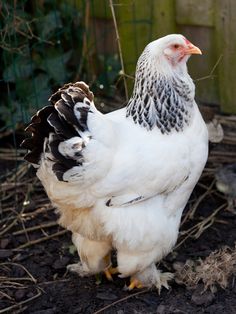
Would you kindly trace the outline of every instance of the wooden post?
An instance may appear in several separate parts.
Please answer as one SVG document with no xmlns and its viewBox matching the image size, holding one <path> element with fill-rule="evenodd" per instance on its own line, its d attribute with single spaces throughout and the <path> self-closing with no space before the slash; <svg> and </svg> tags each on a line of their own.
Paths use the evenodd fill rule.
<svg viewBox="0 0 236 314">
<path fill-rule="evenodd" d="M 220 100 L 221 104 L 221 111 L 228 113 L 236 113 L 236 13 L 236 0 L 216 0 L 216 13 L 215 17 L 216 33 L 215 39 L 217 44 L 218 52 L 222 53 L 223 57 L 218 69 L 219 79 Z"/>
<path fill-rule="evenodd" d="M 175 1 L 173 0 L 155 0 L 154 2 L 153 15 L 153 36 L 154 34 L 153 40 L 166 35 L 177 32 L 176 31 L 176 26 L 175 5 Z"/>
<path fill-rule="evenodd" d="M 202 56 L 192 56 L 188 62 L 188 69 L 191 76 L 195 81 L 196 89 L 196 98 L 199 103 L 215 104 L 219 104 L 219 94 L 218 85 L 217 66 L 215 70 L 215 66 L 220 58 L 220 53 L 217 51 L 215 38 L 214 19 L 214 0 L 197 1 L 195 0 L 175 0 L 176 10 L 176 19 L 178 31 L 180 33 L 187 37 L 192 43 L 196 45 L 202 50 L 203 54 Z"/>
<path fill-rule="evenodd" d="M 175 29 L 174 8 L 174 0 L 149 0 L 145 1 L 141 0 L 118 0 L 118 4 L 115 8 L 118 18 L 118 27 L 120 35 L 123 56 L 125 63 L 125 70 L 126 74 L 134 76 L 135 69 L 138 58 L 147 44 L 151 41 L 169 33 L 173 33 Z M 129 95 L 132 91 L 134 81 L 131 78 L 128 82 Z"/>
<path fill-rule="evenodd" d="M 122 53 L 123 55 L 125 72 L 127 75 L 134 76 L 135 72 L 136 64 L 139 56 L 146 45 L 148 41 L 148 35 L 150 30 L 151 20 L 151 14 L 149 4 L 150 0 L 146 1 L 138 0 L 120 0 L 118 5 L 114 7 L 117 13 L 118 21 L 118 27 L 122 49 Z M 133 87 L 134 81 L 133 79 L 127 79 L 127 83 L 128 87 L 129 95 L 131 95 Z"/>
</svg>

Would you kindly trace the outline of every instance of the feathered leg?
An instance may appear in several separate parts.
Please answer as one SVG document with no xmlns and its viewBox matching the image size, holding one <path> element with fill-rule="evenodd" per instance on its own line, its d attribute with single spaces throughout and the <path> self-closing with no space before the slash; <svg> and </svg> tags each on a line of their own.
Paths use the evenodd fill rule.
<svg viewBox="0 0 236 314">
<path fill-rule="evenodd" d="M 66 266 L 68 270 L 76 273 L 82 277 L 100 273 L 100 272 L 104 271 L 107 278 L 111 280 L 109 276 L 109 269 L 111 266 L 111 261 L 110 256 L 111 246 L 110 242 L 100 241 L 93 241 L 83 237 L 77 233 L 73 233 L 72 240 L 78 251 L 80 258 L 80 262 Z"/>
<path fill-rule="evenodd" d="M 173 274 L 169 273 L 163 273 L 157 269 L 155 263 L 151 262 L 154 258 L 151 252 L 128 252 L 118 251 L 117 256 L 118 265 L 118 269 L 121 274 L 120 277 L 126 277 L 131 276 L 130 283 L 127 289 L 131 290 L 135 288 L 149 287 L 149 288 L 153 287 L 157 287 L 159 294 L 162 287 L 169 288 L 168 281 L 173 278 Z"/>
<path fill-rule="evenodd" d="M 162 288 L 163 287 L 164 287 L 169 290 L 169 286 L 168 281 L 169 281 L 173 278 L 173 274 L 168 272 L 162 272 L 156 268 L 156 266 L 153 262 L 152 264 L 141 272 L 136 273 L 134 276 L 137 281 L 143 285 L 141 286 L 152 287 L 156 287 L 158 291 L 159 295 Z"/>
</svg>

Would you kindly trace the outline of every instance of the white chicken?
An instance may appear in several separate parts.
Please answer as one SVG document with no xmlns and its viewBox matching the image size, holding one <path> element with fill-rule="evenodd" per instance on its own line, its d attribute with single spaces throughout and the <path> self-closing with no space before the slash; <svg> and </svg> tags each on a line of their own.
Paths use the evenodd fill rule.
<svg viewBox="0 0 236 314">
<path fill-rule="evenodd" d="M 182 35 L 172 34 L 149 43 L 138 60 L 133 94 L 125 108 L 104 115 L 95 108 L 92 93 L 84 82 L 70 83 L 62 87 L 50 98 L 51 104 L 37 112 L 27 129 L 32 132 L 32 137 L 24 141 L 23 146 L 31 150 L 24 158 L 38 167 L 37 174 L 53 204 L 57 207 L 60 215 L 59 223 L 72 232 L 72 240 L 78 250 L 80 262 L 67 267 L 76 272 L 82 277 L 104 271 L 109 279 L 116 270 L 123 277 L 131 276 L 130 290 L 136 287 L 156 287 L 160 290 L 162 286 L 168 288 L 168 280 L 172 278 L 171 273 L 162 273 L 157 269 L 155 264 L 168 254 L 176 243 L 182 212 L 201 174 L 207 159 L 208 151 L 208 135 L 206 127 L 194 99 L 195 89 L 193 82 L 188 74 L 186 63 L 191 54 L 201 54 L 200 49 L 193 45 Z M 112 269 L 110 256 L 112 248 L 117 251 L 117 269 Z"/>
</svg>

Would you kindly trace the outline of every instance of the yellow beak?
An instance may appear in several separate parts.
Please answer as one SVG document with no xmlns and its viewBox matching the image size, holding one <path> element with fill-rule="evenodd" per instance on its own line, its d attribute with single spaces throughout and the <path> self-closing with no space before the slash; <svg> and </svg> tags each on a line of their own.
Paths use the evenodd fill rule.
<svg viewBox="0 0 236 314">
<path fill-rule="evenodd" d="M 192 44 L 189 44 L 187 49 L 186 47 L 185 54 L 191 55 L 189 54 L 198 54 L 202 55 L 202 53 L 200 49 Z"/>
</svg>

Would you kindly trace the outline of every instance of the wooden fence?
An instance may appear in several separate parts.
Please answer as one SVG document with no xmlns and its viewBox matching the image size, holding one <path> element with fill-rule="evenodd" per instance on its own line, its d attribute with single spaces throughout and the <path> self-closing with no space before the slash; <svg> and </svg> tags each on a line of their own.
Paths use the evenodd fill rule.
<svg viewBox="0 0 236 314">
<path fill-rule="evenodd" d="M 157 38 L 170 33 L 181 33 L 187 37 L 191 42 L 200 47 L 203 52 L 203 56 L 193 56 L 189 62 L 189 71 L 191 75 L 195 80 L 197 87 L 197 100 L 203 103 L 214 104 L 220 105 L 223 112 L 228 113 L 236 113 L 236 0 L 202 0 L 198 1 L 194 0 L 114 0 L 113 3 L 118 23 L 118 27 L 122 49 L 126 74 L 134 74 L 136 64 L 138 57 L 147 43 Z M 91 12 L 92 18 L 96 31 L 97 42 L 99 42 L 99 36 L 105 30 L 110 42 L 105 45 L 108 50 L 116 49 L 114 42 L 116 37 L 108 0 L 101 1 L 93 0 L 93 8 Z"/>
</svg>

